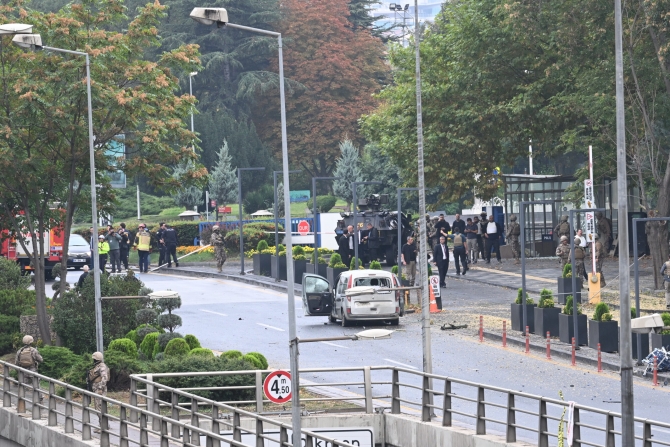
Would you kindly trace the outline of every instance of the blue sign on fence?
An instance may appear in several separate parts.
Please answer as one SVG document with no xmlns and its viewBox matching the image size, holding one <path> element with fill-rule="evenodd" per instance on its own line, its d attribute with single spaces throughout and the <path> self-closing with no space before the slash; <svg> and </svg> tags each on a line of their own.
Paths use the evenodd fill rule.
<svg viewBox="0 0 670 447">
<path fill-rule="evenodd" d="M 292 203 L 295 202 L 305 202 L 309 201 L 311 196 L 310 195 L 311 191 L 309 190 L 299 190 L 297 191 L 290 191 L 290 200 Z"/>
</svg>

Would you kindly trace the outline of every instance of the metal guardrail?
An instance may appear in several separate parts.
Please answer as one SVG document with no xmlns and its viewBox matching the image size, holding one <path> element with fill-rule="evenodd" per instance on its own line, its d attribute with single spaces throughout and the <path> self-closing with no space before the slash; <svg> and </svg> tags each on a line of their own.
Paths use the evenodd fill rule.
<svg viewBox="0 0 670 447">
<path fill-rule="evenodd" d="M 33 421 L 41 419 L 43 410 L 47 412 L 47 426 L 58 426 L 60 416 L 65 433 L 74 433 L 77 427 L 83 441 L 92 440 L 91 429 L 100 429 L 100 446 L 110 447 L 110 437 L 118 437 L 120 447 L 126 447 L 130 445 L 149 446 L 150 437 L 159 438 L 161 446 L 177 445 L 182 446 L 200 446 L 200 437 L 205 437 L 206 446 L 218 447 L 225 445 L 236 447 L 255 447 L 267 441 L 279 442 L 280 447 L 289 447 L 293 445 L 288 436 L 291 426 L 260 415 L 197 396 L 181 390 L 160 386 L 160 391 L 170 392 L 172 409 L 169 416 L 160 414 L 160 401 L 155 398 L 151 400 L 153 411 L 106 397 L 72 386 L 68 384 L 30 371 L 9 363 L 0 361 L 2 368 L 2 393 L 3 407 L 8 408 L 15 402 L 17 412 L 25 413 L 30 403 Z M 306 441 L 306 447 L 313 447 L 318 444 L 336 447 L 352 447 L 347 443 L 317 434 L 307 430 L 302 430 L 302 435 Z M 251 433 L 255 438 L 253 446 L 241 442 L 242 433 Z M 241 425 L 242 418 L 253 419 L 255 429 L 250 431 Z M 92 399 L 100 398 L 100 411 L 89 409 Z M 187 411 L 190 415 L 190 423 L 180 420 L 180 411 Z M 220 434 L 221 428 L 232 431 L 232 439 Z M 152 382 L 137 377 L 132 383 L 145 382 L 151 390 Z M 211 429 L 202 429 L 199 424 L 205 420 L 209 420 Z M 264 433 L 270 430 L 279 432 L 279 440 Z M 119 416 L 109 413 L 110 406 L 118 406 Z M 190 401 L 189 408 L 182 407 L 179 403 L 180 399 Z M 97 415 L 99 424 L 95 425 L 91 423 L 91 414 Z M 65 397 L 58 396 L 56 387 L 62 387 Z M 31 378 L 32 384 L 24 384 L 24 378 Z M 229 419 L 221 419 L 220 414 L 230 414 Z M 81 395 L 81 403 L 75 399 L 75 395 Z M 40 388 L 45 381 L 47 389 Z M 17 379 L 12 377 L 12 372 L 16 373 Z M 47 405 L 41 398 L 46 397 Z M 203 412 L 206 407 L 210 412 Z"/>
<path fill-rule="evenodd" d="M 324 382 L 301 384 L 301 389 L 319 387 L 350 387 L 363 388 L 363 395 L 301 399 L 302 402 L 360 401 L 360 412 L 373 413 L 375 408 L 390 409 L 391 414 L 414 413 L 424 422 L 437 421 L 447 428 L 458 420 L 474 427 L 476 434 L 483 435 L 494 432 L 501 433 L 509 444 L 521 438 L 536 437 L 538 447 L 547 447 L 558 440 L 558 427 L 563 411 L 570 402 L 435 374 L 429 374 L 401 367 L 378 366 L 376 367 L 308 368 L 299 370 L 303 378 L 309 374 L 352 373 L 358 377 L 351 381 Z M 163 401 L 157 398 L 161 391 L 170 389 L 160 384 L 161 378 L 208 376 L 253 376 L 254 386 L 188 388 L 189 392 L 216 390 L 255 389 L 255 401 L 226 402 L 227 405 L 255 405 L 256 413 L 262 413 L 267 402 L 263 397 L 262 384 L 263 376 L 273 370 L 258 371 L 233 371 L 136 375 L 131 378 L 131 402 L 135 403 L 143 396 L 156 414 L 162 407 L 177 408 L 176 403 Z M 613 447 L 621 445 L 620 436 L 621 417 L 619 413 L 574 403 L 574 446 Z M 635 417 L 640 433 L 635 436 L 643 447 L 670 446 L 670 423 Z M 390 374 L 390 380 L 372 380 L 373 373 Z M 178 408 L 185 409 L 199 404 L 197 396 L 192 403 L 186 403 Z M 138 390 L 137 383 L 143 383 L 146 388 Z M 373 396 L 373 389 L 382 391 Z"/>
</svg>

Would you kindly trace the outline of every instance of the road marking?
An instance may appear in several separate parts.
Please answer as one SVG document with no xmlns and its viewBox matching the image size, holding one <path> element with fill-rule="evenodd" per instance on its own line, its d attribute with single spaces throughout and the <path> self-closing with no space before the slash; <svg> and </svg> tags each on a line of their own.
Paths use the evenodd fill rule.
<svg viewBox="0 0 670 447">
<path fill-rule="evenodd" d="M 348 347 L 334 343 L 328 342 L 326 342 L 324 340 L 323 344 L 325 344 L 336 347 L 347 349 L 349 349 L 349 347 Z"/>
<path fill-rule="evenodd" d="M 217 312 L 203 309 L 200 309 L 200 311 L 204 312 L 218 315 L 223 316 L 229 316 L 226 314 Z"/>
<path fill-rule="evenodd" d="M 258 325 L 271 329 L 278 331 L 284 332 L 285 330 L 280 328 L 268 325 L 261 323 L 255 323 Z"/>
<path fill-rule="evenodd" d="M 384 359 L 384 360 L 401 366 L 413 369 L 418 370 L 418 368 L 410 365 L 399 362 L 389 359 Z"/>
</svg>

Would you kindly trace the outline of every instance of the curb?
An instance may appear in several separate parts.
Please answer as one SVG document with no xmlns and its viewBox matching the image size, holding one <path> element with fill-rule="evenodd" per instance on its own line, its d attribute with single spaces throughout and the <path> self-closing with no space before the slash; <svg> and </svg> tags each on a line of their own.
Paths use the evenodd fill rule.
<svg viewBox="0 0 670 447">
<path fill-rule="evenodd" d="M 285 283 L 276 283 L 274 284 L 248 277 L 239 275 L 233 275 L 225 273 L 205 272 L 180 269 L 174 269 L 160 268 L 152 273 L 159 274 L 178 274 L 182 276 L 197 277 L 201 277 L 221 279 L 229 280 L 239 282 L 264 288 L 281 292 L 286 292 L 288 287 Z M 300 288 L 300 294 L 302 291 Z"/>
<path fill-rule="evenodd" d="M 576 362 L 591 366 L 597 369 L 597 359 L 593 359 L 588 357 L 582 356 L 577 353 L 575 357 Z M 551 356 L 567 360 L 573 359 L 571 353 L 557 350 L 551 348 Z M 603 370 L 618 372 L 620 371 L 620 365 L 604 361 L 601 362 Z M 525 348 L 525 340 L 521 340 L 509 337 L 507 335 L 507 344 Z M 540 345 L 530 342 L 530 350 L 537 353 L 546 353 L 546 345 Z M 492 339 L 498 341 L 502 341 L 502 335 L 495 333 L 484 331 L 484 338 Z M 641 373 L 641 369 L 635 370 L 634 364 L 634 376 L 650 381 L 654 380 L 651 374 L 644 376 Z M 659 379 L 666 379 L 670 380 L 670 373 L 664 373 L 658 372 Z"/>
</svg>

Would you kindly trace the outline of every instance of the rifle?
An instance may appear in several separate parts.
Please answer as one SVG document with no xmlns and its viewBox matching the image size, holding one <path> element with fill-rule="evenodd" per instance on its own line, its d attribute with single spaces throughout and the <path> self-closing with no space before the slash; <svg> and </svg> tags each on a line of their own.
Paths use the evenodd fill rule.
<svg viewBox="0 0 670 447">
<path fill-rule="evenodd" d="M 86 387 L 87 391 L 92 392 L 92 385 L 97 377 L 100 377 L 100 372 L 98 371 L 92 380 L 90 377 L 90 371 L 92 371 L 93 370 L 88 370 L 85 377 L 86 381 Z"/>
</svg>

